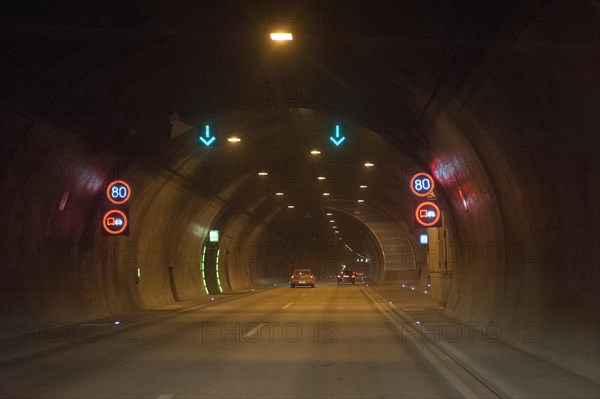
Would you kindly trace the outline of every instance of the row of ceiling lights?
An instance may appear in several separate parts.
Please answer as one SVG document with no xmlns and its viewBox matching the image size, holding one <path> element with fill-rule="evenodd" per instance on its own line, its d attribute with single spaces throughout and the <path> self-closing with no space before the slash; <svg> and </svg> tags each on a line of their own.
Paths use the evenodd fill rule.
<svg viewBox="0 0 600 399">
<path fill-rule="evenodd" d="M 237 143 L 241 142 L 241 138 L 237 136 L 230 136 L 227 140 L 233 143 Z M 311 155 L 320 155 L 321 151 L 317 149 L 312 149 L 310 152 Z M 268 172 L 262 171 L 258 172 L 258 176 L 268 176 Z M 365 162 L 364 165 L 366 167 L 373 167 L 375 163 L 369 162 Z M 318 176 L 316 180 L 326 180 L 326 176 Z M 331 194 L 325 191 L 322 195 L 327 197 Z M 276 195 L 278 196 L 282 196 L 285 194 L 282 192 L 277 192 Z M 364 199 L 358 199 L 357 202 L 360 203 L 365 203 Z M 363 189 L 367 188 L 367 185 L 360 185 L 359 188 Z M 292 209 L 296 207 L 292 205 L 288 205 L 288 209 Z"/>
<path fill-rule="evenodd" d="M 237 137 L 228 138 L 228 141 L 233 142 L 239 142 L 242 140 Z M 313 155 L 320 155 L 322 151 L 314 149 L 309 152 Z M 258 176 L 268 176 L 268 172 L 262 171 L 258 172 Z M 364 165 L 366 167 L 373 167 L 375 163 L 369 162 L 365 162 Z M 326 180 L 326 176 L 318 176 L 316 180 Z M 275 195 L 278 196 L 282 196 L 285 194 L 282 192 L 276 192 Z M 326 197 L 331 195 L 328 191 L 321 194 Z M 368 187 L 367 185 L 359 185 L 359 188 L 364 189 Z M 360 203 L 365 203 L 364 199 L 358 199 L 357 202 Z M 289 205 L 288 208 L 292 209 L 295 208 L 293 205 Z"/>
<path fill-rule="evenodd" d="M 271 33 L 271 39 L 274 41 L 290 41 L 294 38 L 291 33 Z M 228 141 L 234 143 L 238 143 L 242 140 L 237 136 L 233 136 L 229 138 L 228 137 Z M 352 250 L 352 249 L 348 244 L 344 244 L 349 251 L 354 252 L 358 256 L 363 259 L 365 257 Z M 310 155 L 320 155 L 321 151 L 317 149 L 310 150 Z M 375 165 L 371 162 L 365 162 L 364 165 L 366 167 L 372 167 Z M 258 176 L 268 176 L 268 172 L 261 171 L 263 172 L 258 172 Z M 339 230 L 337 230 L 337 226 L 333 225 L 332 224 L 332 228 L 335 234 L 339 234 Z M 326 176 L 318 176 L 317 179 L 320 180 L 326 180 Z M 275 195 L 278 196 L 282 196 L 285 194 L 282 192 L 276 192 Z M 359 188 L 366 189 L 368 185 L 360 185 Z M 323 196 L 330 196 L 330 193 L 324 191 Z M 296 207 L 293 205 L 288 205 L 288 209 L 292 209 Z M 358 199 L 358 203 L 364 203 L 364 199 Z M 334 218 L 328 221 L 331 223 L 335 223 Z M 325 214 L 328 216 L 332 216 L 332 213 L 329 212 Z M 338 238 L 343 241 L 341 237 Z"/>
<path fill-rule="evenodd" d="M 359 258 L 364 260 L 367 259 L 365 256 L 355 251 L 347 244 L 343 241 L 342 237 L 338 237 L 340 241 L 341 240 L 345 247 L 348 251 L 353 253 L 354 254 Z M 339 230 L 336 229 L 339 228 L 335 225 L 332 225 L 332 229 L 333 229 L 335 234 L 339 234 Z M 327 211 L 326 216 L 332 217 L 334 213 L 328 212 Z M 331 219 L 330 218 L 329 223 L 335 224 L 336 223 L 335 219 Z"/>
<path fill-rule="evenodd" d="M 292 33 L 271 33 L 271 39 L 274 41 L 289 41 L 293 39 Z M 365 257 L 352 249 L 348 244 L 344 244 L 345 246 L 350 252 L 354 252 L 360 259 L 365 259 Z M 321 151 L 317 149 L 310 150 L 310 155 L 320 155 Z M 364 165 L 366 167 L 372 167 L 375 165 L 371 162 L 365 162 Z M 335 234 L 339 234 L 339 230 L 337 230 L 337 225 L 332 225 L 332 230 L 333 228 Z M 319 180 L 326 180 L 326 176 L 320 176 L 316 178 Z M 360 185 L 359 188 L 366 189 L 368 185 Z M 324 191 L 323 196 L 330 196 L 330 193 Z M 281 196 L 285 194 L 281 192 L 277 192 L 276 195 Z M 364 199 L 358 199 L 358 203 L 364 203 Z M 334 218 L 328 221 L 331 223 L 335 223 Z M 266 175 L 266 172 L 261 172 L 264 174 L 258 173 L 262 176 Z M 334 215 L 329 212 L 325 215 L 330 216 Z M 288 208 L 294 208 L 294 205 L 289 205 Z M 338 238 L 343 241 L 341 237 Z"/>
<path fill-rule="evenodd" d="M 270 34 L 271 40 L 276 41 L 290 41 L 294 39 L 292 33 L 286 32 L 274 32 Z M 240 137 L 234 136 L 230 137 L 227 141 L 236 143 L 241 141 Z M 317 149 L 310 150 L 310 155 L 320 155 L 321 151 Z M 370 162 L 367 162 L 363 165 L 366 167 L 371 167 L 375 165 Z M 266 176 L 269 174 L 266 172 L 258 172 L 258 176 Z M 319 180 L 324 180 L 327 178 L 324 176 L 320 176 L 316 178 Z M 282 196 L 285 194 L 282 192 L 277 192 L 276 195 L 278 196 Z M 324 191 L 323 196 L 330 196 L 330 193 Z M 360 185 L 359 188 L 367 188 L 367 185 Z M 359 199 L 358 202 L 360 203 L 364 203 L 364 199 Z M 295 205 L 288 205 L 288 208 L 293 209 Z M 337 230 L 336 233 L 340 233 Z"/>
</svg>

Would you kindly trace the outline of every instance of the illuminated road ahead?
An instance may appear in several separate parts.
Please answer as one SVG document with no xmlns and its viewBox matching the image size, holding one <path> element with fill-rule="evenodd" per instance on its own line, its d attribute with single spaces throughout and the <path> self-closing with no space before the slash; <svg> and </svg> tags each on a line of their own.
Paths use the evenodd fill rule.
<svg viewBox="0 0 600 399">
<path fill-rule="evenodd" d="M 340 397 L 390 398 L 405 397 L 497 397 L 492 391 L 448 357 L 415 339 L 414 331 L 403 338 L 402 333 L 409 332 L 398 315 L 418 314 L 432 320 L 440 315 L 440 308 L 427 299 L 425 295 L 396 287 L 338 285 L 321 283 L 316 289 L 280 287 L 222 302 L 219 298 L 214 302 L 138 328 L 135 332 L 123 331 L 118 338 L 110 336 L 97 342 L 70 345 L 59 351 L 2 367 L 2 397 L 93 398 L 121 397 L 160 398 L 222 397 L 227 398 Z M 534 369 L 556 377 L 561 387 L 536 385 L 535 375 L 527 382 L 529 389 L 542 391 L 544 397 L 579 392 L 579 396 L 594 397 L 594 386 L 585 380 L 563 372 L 553 366 L 536 364 Z M 526 386 L 520 378 L 503 387 L 500 383 L 491 386 L 492 390 L 508 388 L 518 392 Z M 516 356 L 514 350 L 507 349 L 495 360 L 505 361 L 502 356 Z M 396 293 L 393 301 L 388 301 L 392 292 Z"/>
</svg>

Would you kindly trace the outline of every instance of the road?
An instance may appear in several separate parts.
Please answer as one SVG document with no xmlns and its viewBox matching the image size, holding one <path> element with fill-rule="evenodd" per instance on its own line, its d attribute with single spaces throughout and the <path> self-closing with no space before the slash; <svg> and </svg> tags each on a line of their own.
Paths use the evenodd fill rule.
<svg viewBox="0 0 600 399">
<path fill-rule="evenodd" d="M 494 397 L 467 385 L 459 372 L 450 370 L 431 353 L 423 352 L 421 346 L 403 337 L 401 328 L 390 320 L 385 311 L 369 294 L 370 288 L 350 285 L 320 284 L 315 289 L 278 287 L 224 302 L 219 301 L 129 330 L 114 329 L 115 334 L 90 342 L 69 345 L 61 349 L 2 367 L 0 391 L 2 397 L 39 398 L 211 398 L 314 398 L 337 397 L 342 398 L 457 397 L 473 395 Z"/>
</svg>

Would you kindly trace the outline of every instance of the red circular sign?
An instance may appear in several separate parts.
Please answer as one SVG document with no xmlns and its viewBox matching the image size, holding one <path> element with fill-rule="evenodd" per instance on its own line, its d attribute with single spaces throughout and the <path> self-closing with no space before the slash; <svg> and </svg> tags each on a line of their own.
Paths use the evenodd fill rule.
<svg viewBox="0 0 600 399">
<path fill-rule="evenodd" d="M 113 209 L 105 212 L 102 221 L 103 227 L 106 232 L 110 234 L 117 235 L 123 233 L 127 227 L 128 223 L 128 219 L 126 214 L 122 211 L 117 209 Z"/>
<path fill-rule="evenodd" d="M 129 197 L 130 199 L 131 191 L 130 187 L 125 181 L 117 180 L 110 183 L 107 188 L 106 193 L 108 200 L 114 204 L 120 205 L 128 201 Z"/>
<path fill-rule="evenodd" d="M 433 192 L 435 184 L 433 179 L 431 175 L 421 172 L 423 173 L 418 173 L 414 175 L 411 179 L 410 184 L 411 191 L 416 195 L 421 197 L 425 197 L 429 195 Z"/>
<path fill-rule="evenodd" d="M 440 209 L 435 203 L 431 202 L 424 202 L 419 204 L 416 208 L 415 212 L 415 216 L 418 223 L 425 227 L 430 227 L 435 225 L 439 222 L 441 215 Z"/>
</svg>

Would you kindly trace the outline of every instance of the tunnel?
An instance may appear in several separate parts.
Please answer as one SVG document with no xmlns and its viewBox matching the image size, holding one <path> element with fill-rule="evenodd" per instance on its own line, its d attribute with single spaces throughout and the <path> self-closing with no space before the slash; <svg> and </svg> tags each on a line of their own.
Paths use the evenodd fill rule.
<svg viewBox="0 0 600 399">
<path fill-rule="evenodd" d="M 352 320 L 351 308 L 362 318 L 382 310 L 381 324 L 423 322 L 431 315 L 497 338 L 454 356 L 498 397 L 598 397 L 600 378 L 600 157 L 600 5 L 593 1 L 468 2 L 428 1 L 369 2 L 347 1 L 101 2 L 12 2 L 1 6 L 1 240 L 2 397 L 158 397 L 141 375 L 132 377 L 137 394 L 113 391 L 85 366 L 57 371 L 78 353 L 85 358 L 87 345 L 100 345 L 103 339 L 57 347 L 66 326 L 124 326 L 129 315 L 174 327 L 193 312 L 204 322 L 211 305 L 216 318 L 237 312 L 244 337 L 268 325 L 269 312 L 252 321 L 250 316 L 277 299 L 278 292 L 299 296 L 279 311 L 291 310 L 313 295 L 323 295 L 323 316 L 344 310 L 339 320 Z M 231 365 L 224 354 L 197 374 L 211 376 L 208 391 L 192 390 L 162 397 L 287 397 L 288 393 L 248 382 L 245 392 L 233 390 L 223 376 L 252 360 L 233 353 Z M 290 397 L 375 397 L 377 390 L 328 391 L 337 383 L 348 385 L 359 361 L 332 354 L 337 372 L 321 391 L 296 392 Z M 310 268 L 317 280 L 316 289 L 288 290 L 294 269 Z M 409 391 L 388 387 L 387 397 L 455 397 L 454 391 Z M 439 222 L 431 227 L 418 223 L 418 205 L 425 200 L 437 206 Z M 367 339 L 336 325 L 341 337 L 327 351 Z M 430 365 L 410 370 L 415 382 L 448 371 Z M 414 176 L 423 173 L 433 187 L 425 197 L 414 191 Z M 358 272 L 355 287 L 334 283 L 341 270 Z M 396 361 L 384 357 L 387 346 L 381 346 L 382 358 L 364 356 L 370 368 Z M 187 374 L 160 372 L 161 382 L 181 381 Z M 271 32 L 292 32 L 292 41 L 273 41 Z M 316 368 L 318 356 L 307 350 L 305 368 Z M 376 336 L 383 333 L 366 322 L 356 329 Z M 159 359 L 175 363 L 175 357 L 150 355 L 140 368 Z M 88 379 L 89 389 L 70 387 L 74 378 Z M 51 367 L 64 385 L 42 376 Z M 536 380 L 540 391 L 525 391 L 526 381 Z M 305 314 L 317 319 L 317 298 Z M 503 357 L 522 360 L 493 368 Z M 300 323 L 286 314 L 276 323 Z M 25 373 L 38 382 L 25 389 Z M 138 356 L 114 345 L 108 350 Z M 474 388 L 459 393 L 486 396 Z M 310 373 L 294 362 L 295 373 Z M 242 310 L 233 307 L 236 301 L 247 301 Z M 188 334 L 201 324 L 185 324 Z M 195 364 L 183 351 L 179 360 Z M 486 364 L 485 376 L 476 364 Z"/>
</svg>

